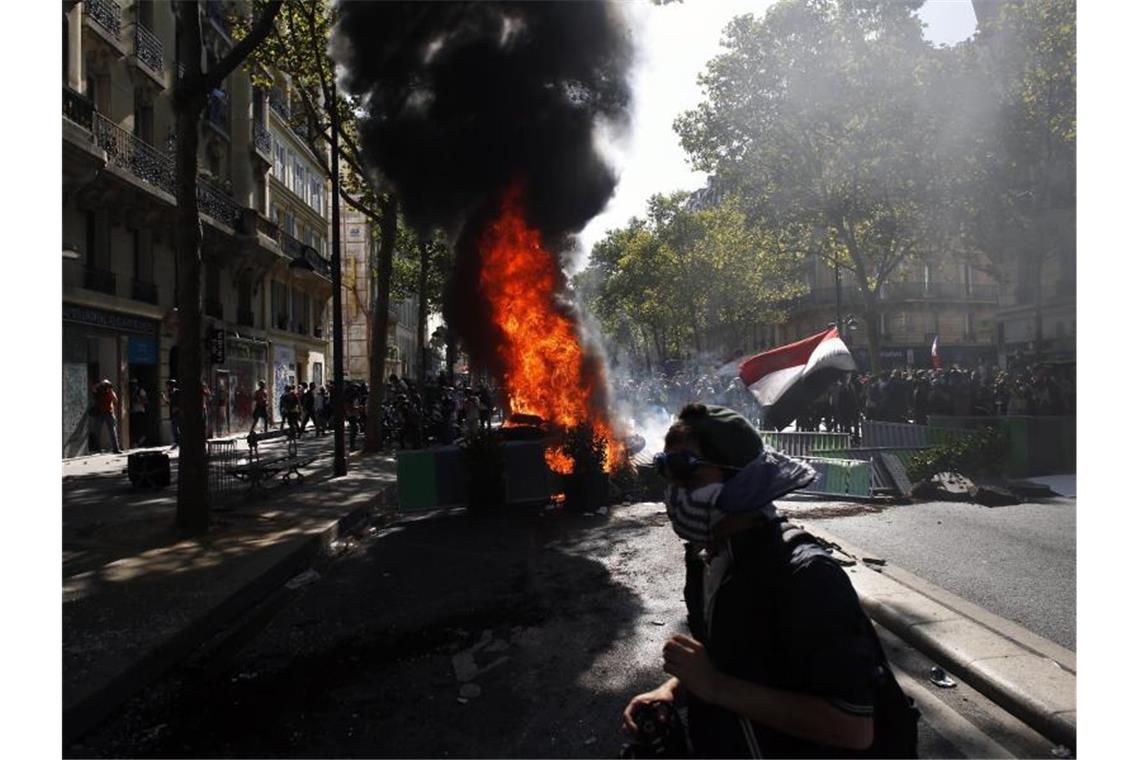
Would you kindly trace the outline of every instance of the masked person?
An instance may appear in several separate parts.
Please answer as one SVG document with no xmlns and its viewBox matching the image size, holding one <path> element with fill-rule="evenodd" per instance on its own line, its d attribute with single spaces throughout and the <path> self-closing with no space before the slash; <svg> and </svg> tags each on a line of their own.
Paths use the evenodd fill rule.
<svg viewBox="0 0 1140 760">
<path fill-rule="evenodd" d="M 847 576 L 816 538 L 778 516 L 772 501 L 811 483 L 816 473 L 807 465 L 764 448 L 759 433 L 741 415 L 724 407 L 693 404 L 685 407 L 669 431 L 655 463 L 667 480 L 666 509 L 674 530 L 685 543 L 686 580 L 684 593 L 691 635 L 673 635 L 664 647 L 664 669 L 672 678 L 653 691 L 633 697 L 624 713 L 624 725 L 635 737 L 642 705 L 676 704 L 679 697 L 687 704 L 687 737 L 697 757 L 916 757 L 917 712 L 895 682 L 874 630 L 863 611 Z"/>
</svg>

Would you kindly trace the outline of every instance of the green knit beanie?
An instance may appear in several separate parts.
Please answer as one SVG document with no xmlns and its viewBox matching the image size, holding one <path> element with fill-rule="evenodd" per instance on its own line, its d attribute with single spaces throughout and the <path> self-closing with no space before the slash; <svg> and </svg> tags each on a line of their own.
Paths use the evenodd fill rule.
<svg viewBox="0 0 1140 760">
<path fill-rule="evenodd" d="M 706 457 L 715 463 L 742 468 L 762 453 L 763 443 L 760 434 L 749 421 L 735 411 L 724 406 L 695 404 L 684 408 L 678 418 L 690 426 Z"/>
</svg>

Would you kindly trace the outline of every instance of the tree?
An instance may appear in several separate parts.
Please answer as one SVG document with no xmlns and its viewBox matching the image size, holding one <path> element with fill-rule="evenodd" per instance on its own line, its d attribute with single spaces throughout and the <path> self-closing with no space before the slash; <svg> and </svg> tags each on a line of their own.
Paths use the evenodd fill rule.
<svg viewBox="0 0 1140 760">
<path fill-rule="evenodd" d="M 419 372 L 417 379 L 422 393 L 425 384 L 429 353 L 427 331 L 428 315 L 441 311 L 446 285 L 454 265 L 454 250 L 440 234 L 422 235 L 402 227 L 393 269 L 393 293 L 402 298 L 415 294 L 418 298 L 417 331 L 416 351 L 418 356 Z"/>
<path fill-rule="evenodd" d="M 658 360 L 688 352 L 716 361 L 743 345 L 756 325 L 785 320 L 783 305 L 798 292 L 796 275 L 800 260 L 777 252 L 779 247 L 764 231 L 748 224 L 739 199 L 729 196 L 705 209 L 690 209 L 686 192 L 669 195 L 655 195 L 649 200 L 646 219 L 633 218 L 625 228 L 613 230 L 592 249 L 589 267 L 575 278 L 575 291 L 598 317 L 606 336 L 651 367 L 655 353 Z"/>
<path fill-rule="evenodd" d="M 922 0 L 895 2 L 820 0 L 786 1 L 772 7 L 761 21 L 750 15 L 735 18 L 724 32 L 727 51 L 711 61 L 700 79 L 707 99 L 677 119 L 674 126 L 696 168 L 714 173 L 718 181 L 741 196 L 750 223 L 762 228 L 791 255 L 816 255 L 849 272 L 860 294 L 860 309 L 870 346 L 872 370 L 878 371 L 880 301 L 884 284 L 908 261 L 939 252 L 946 241 L 937 215 L 947 157 L 939 154 L 938 84 L 942 72 L 935 50 L 923 40 L 921 24 L 915 13 Z"/>
<path fill-rule="evenodd" d="M 356 131 L 356 115 L 362 107 L 359 98 L 342 93 L 336 88 L 333 67 L 328 51 L 336 10 L 327 0 L 286 0 L 280 19 L 267 43 L 259 52 L 260 61 L 287 74 L 301 105 L 290 114 L 314 154 L 324 163 L 325 175 L 332 178 L 331 156 L 325 148 L 331 143 L 332 109 L 336 108 L 342 176 L 340 196 L 345 203 L 363 214 L 379 231 L 379 248 L 368 309 L 371 319 L 369 334 L 370 357 L 369 378 L 370 393 L 365 434 L 365 451 L 377 451 L 381 445 L 382 404 L 388 341 L 388 310 L 391 294 L 391 276 L 399 215 L 397 198 L 382 187 L 383 178 L 371 174 L 364 169 Z"/>
<path fill-rule="evenodd" d="M 179 278 L 176 300 L 179 315 L 178 329 L 181 430 L 176 525 L 181 530 L 192 533 L 203 533 L 209 525 L 209 502 L 202 387 L 201 254 L 202 235 L 197 193 L 199 128 L 209 93 L 219 88 L 225 80 L 269 34 L 282 3 L 278 0 L 264 4 L 250 30 L 217 64 L 203 71 L 203 52 L 200 9 L 197 0 L 188 0 L 173 5 L 178 20 L 177 77 L 172 100 L 175 122 L 175 175 L 177 208 L 175 228 L 176 256 Z"/>
</svg>

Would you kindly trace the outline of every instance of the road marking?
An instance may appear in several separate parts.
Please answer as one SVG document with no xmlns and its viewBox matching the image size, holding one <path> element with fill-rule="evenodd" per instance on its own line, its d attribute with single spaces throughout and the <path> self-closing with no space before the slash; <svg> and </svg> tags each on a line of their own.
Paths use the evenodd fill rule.
<svg viewBox="0 0 1140 760">
<path fill-rule="evenodd" d="M 968 758 L 1014 758 L 1012 754 L 1000 744 L 984 733 L 976 726 L 928 691 L 922 684 L 901 670 L 895 669 L 895 678 L 906 693 L 914 699 L 923 714 L 923 718 L 931 728 L 953 744 Z"/>
</svg>

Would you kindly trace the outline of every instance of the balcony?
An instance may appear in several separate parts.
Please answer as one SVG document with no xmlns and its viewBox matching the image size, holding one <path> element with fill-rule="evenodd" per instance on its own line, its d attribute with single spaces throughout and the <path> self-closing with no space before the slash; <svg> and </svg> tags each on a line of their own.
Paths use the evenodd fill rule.
<svg viewBox="0 0 1140 760">
<path fill-rule="evenodd" d="M 161 78 L 164 70 L 163 47 L 161 41 L 148 29 L 141 24 L 136 24 L 134 32 L 135 52 L 135 58 L 152 73 Z"/>
<path fill-rule="evenodd" d="M 155 305 L 158 305 L 158 291 L 156 283 L 137 280 L 132 280 L 131 297 L 134 300 Z"/>
<path fill-rule="evenodd" d="M 254 327 L 254 315 L 252 311 L 247 309 L 239 309 L 237 312 L 237 324 L 241 326 L 250 327 Z"/>
<path fill-rule="evenodd" d="M 84 268 L 84 288 L 110 295 L 116 295 L 116 279 L 115 275 L 112 271 L 89 266 Z"/>
<path fill-rule="evenodd" d="M 200 177 L 197 184 L 198 203 L 200 212 L 208 214 L 216 220 L 235 229 L 239 228 L 242 212 L 242 208 L 226 193 L 213 183 Z"/>
<path fill-rule="evenodd" d="M 219 300 L 211 298 L 207 298 L 203 300 L 203 310 L 206 315 L 212 317 L 219 319 L 223 319 L 223 308 L 222 304 Z"/>
<path fill-rule="evenodd" d="M 207 123 L 214 127 L 228 139 L 230 132 L 230 99 L 228 93 L 222 90 L 213 90 L 208 96 L 206 111 L 206 117 Z"/>
<path fill-rule="evenodd" d="M 112 0 L 86 0 L 84 7 L 85 14 L 104 32 L 117 43 L 121 36 L 121 7 Z"/>
<path fill-rule="evenodd" d="M 92 101 L 85 96 L 65 86 L 63 86 L 63 115 L 70 120 L 89 131 L 93 131 L 93 124 L 94 106 Z"/>
<path fill-rule="evenodd" d="M 105 118 L 96 112 L 93 116 L 95 143 L 106 152 L 108 164 L 124 169 L 136 177 L 173 196 L 175 192 L 174 183 L 174 165 L 172 160 L 144 141 Z"/>
<path fill-rule="evenodd" d="M 272 147 L 270 134 L 265 126 L 257 120 L 251 122 L 251 143 L 256 153 L 262 157 L 268 162 L 272 162 Z"/>
<path fill-rule="evenodd" d="M 287 123 L 289 122 L 290 112 L 286 97 L 284 92 L 278 88 L 274 88 L 269 91 L 268 98 L 270 107 L 274 111 Z"/>
<path fill-rule="evenodd" d="M 330 262 L 319 254 L 316 250 L 284 232 L 281 232 L 280 244 L 285 254 L 291 258 L 291 267 L 310 270 L 327 279 L 331 279 L 331 269 Z"/>
<path fill-rule="evenodd" d="M 991 302 L 997 300 L 997 286 L 990 284 L 968 284 L 964 282 L 916 282 L 896 282 L 884 284 L 881 292 L 884 300 L 958 300 Z"/>
</svg>

